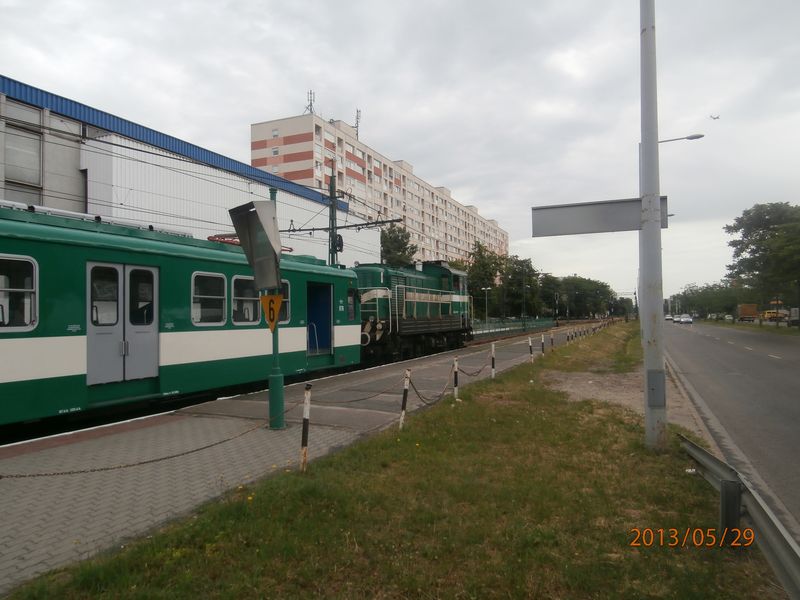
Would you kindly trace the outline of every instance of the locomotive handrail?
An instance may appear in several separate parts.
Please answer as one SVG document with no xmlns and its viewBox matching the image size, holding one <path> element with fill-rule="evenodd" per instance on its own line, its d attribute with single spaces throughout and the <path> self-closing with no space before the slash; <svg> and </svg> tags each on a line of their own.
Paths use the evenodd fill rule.
<svg viewBox="0 0 800 600">
<path fill-rule="evenodd" d="M 378 304 L 379 296 L 370 297 L 364 300 L 364 296 L 370 296 L 369 291 L 385 291 L 386 293 L 385 297 L 388 301 L 388 307 L 389 313 L 388 317 L 389 325 L 389 329 L 386 333 L 391 334 L 393 330 L 392 307 L 392 297 L 391 290 L 387 287 L 364 287 L 359 289 L 362 298 L 361 302 L 362 308 L 362 320 L 365 312 L 363 306 L 374 301 L 375 306 L 374 310 L 376 322 L 378 319 L 379 313 Z"/>
<path fill-rule="evenodd" d="M 430 312 L 431 304 L 439 304 L 439 317 L 443 316 L 441 306 L 446 304 L 449 308 L 449 316 L 456 316 L 452 311 L 453 300 L 453 296 L 457 295 L 454 290 L 442 290 L 401 284 L 396 286 L 396 290 L 393 294 L 395 300 L 399 305 L 401 290 L 403 297 L 403 302 L 402 311 L 398 310 L 398 315 L 402 314 L 403 318 L 407 318 L 406 311 L 406 302 L 413 302 L 415 306 L 413 316 L 416 317 L 416 304 L 421 303 L 426 304 L 427 310 L 427 317 L 431 317 Z M 424 294 L 427 296 L 420 299 L 408 299 L 409 294 Z"/>
</svg>

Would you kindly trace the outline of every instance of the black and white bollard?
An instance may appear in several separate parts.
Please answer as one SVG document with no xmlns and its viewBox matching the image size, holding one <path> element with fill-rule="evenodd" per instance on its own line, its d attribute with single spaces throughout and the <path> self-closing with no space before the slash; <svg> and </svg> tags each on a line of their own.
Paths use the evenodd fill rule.
<svg viewBox="0 0 800 600">
<path fill-rule="evenodd" d="M 404 386 L 401 409 L 401 413 L 399 423 L 399 429 L 402 430 L 407 407 L 407 401 L 409 389 L 410 379 L 410 369 L 406 369 L 404 377 Z"/>
<path fill-rule="evenodd" d="M 546 335 L 542 334 L 541 339 L 541 351 L 544 356 L 545 350 L 545 336 Z"/>
<path fill-rule="evenodd" d="M 305 387 L 303 417 L 301 447 L 301 471 L 305 473 L 308 459 L 308 439 L 309 431 L 310 413 L 311 391 L 312 385 L 307 383 Z"/>
<path fill-rule="evenodd" d="M 458 376 L 459 367 L 458 366 L 458 357 L 454 357 L 453 375 L 454 397 L 455 401 L 458 402 L 460 401 L 459 397 Z"/>
<path fill-rule="evenodd" d="M 491 349 L 491 377 L 494 381 L 496 373 L 495 362 L 495 344 L 496 343 L 492 342 Z"/>
<path fill-rule="evenodd" d="M 529 347 L 530 361 L 532 365 L 534 361 L 534 359 L 532 345 L 532 337 L 529 336 L 528 340 L 529 342 Z"/>
<path fill-rule="evenodd" d="M 550 343 L 551 351 L 554 347 L 554 337 L 552 331 L 550 334 Z"/>
</svg>

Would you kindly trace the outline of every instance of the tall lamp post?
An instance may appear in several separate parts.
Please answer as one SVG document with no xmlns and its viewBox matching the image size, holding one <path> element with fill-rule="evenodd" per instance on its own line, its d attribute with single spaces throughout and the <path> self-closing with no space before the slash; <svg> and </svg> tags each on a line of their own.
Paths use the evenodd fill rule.
<svg viewBox="0 0 800 600">
<path fill-rule="evenodd" d="M 525 319 L 526 315 L 526 301 L 527 289 L 531 289 L 531 285 L 523 284 L 522 293 L 523 291 L 522 302 L 522 316 L 523 320 Z"/>
<path fill-rule="evenodd" d="M 640 48 L 641 122 L 640 167 L 641 227 L 639 237 L 640 281 L 639 295 L 645 382 L 645 441 L 647 446 L 654 449 L 666 448 L 666 389 L 663 340 L 663 297 L 659 168 L 656 51 L 655 28 L 655 0 L 640 0 Z M 684 139 L 699 139 L 700 133 L 680 138 L 671 138 L 663 142 Z"/>
<path fill-rule="evenodd" d="M 488 325 L 488 291 L 493 288 L 489 287 L 482 287 L 481 290 L 485 292 L 485 321 Z"/>
</svg>

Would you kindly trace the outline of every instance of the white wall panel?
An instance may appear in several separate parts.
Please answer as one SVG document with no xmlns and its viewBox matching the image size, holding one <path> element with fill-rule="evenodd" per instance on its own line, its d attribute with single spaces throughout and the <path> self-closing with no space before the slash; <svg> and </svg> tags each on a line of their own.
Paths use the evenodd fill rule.
<svg viewBox="0 0 800 600">
<path fill-rule="evenodd" d="M 183 231 L 201 239 L 220 233 L 233 233 L 227 209 L 255 200 L 269 200 L 268 186 L 218 169 L 187 161 L 158 149 L 115 135 L 109 135 L 86 143 L 82 156 L 82 165 L 88 169 L 89 212 L 131 219 Z M 279 228 L 323 228 L 328 226 L 328 209 L 324 205 L 280 191 L 277 196 Z M 380 233 L 378 229 L 341 229 L 345 250 L 339 254 L 339 263 L 351 266 L 356 262 L 380 262 Z M 318 231 L 311 233 L 282 234 L 282 246 L 292 248 L 292 254 L 306 254 L 325 259 L 328 253 L 328 232 Z M 357 223 L 361 220 L 338 210 L 337 221 L 339 225 Z"/>
</svg>

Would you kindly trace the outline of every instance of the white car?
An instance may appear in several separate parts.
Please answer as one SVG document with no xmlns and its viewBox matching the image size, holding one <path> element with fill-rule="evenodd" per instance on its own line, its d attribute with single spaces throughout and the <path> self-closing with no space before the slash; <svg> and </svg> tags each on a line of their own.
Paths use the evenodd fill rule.
<svg viewBox="0 0 800 600">
<path fill-rule="evenodd" d="M 673 316 L 671 314 L 668 314 L 664 316 L 666 321 L 671 321 L 673 320 Z"/>
<path fill-rule="evenodd" d="M 680 321 L 678 321 L 682 324 L 691 324 L 693 323 L 693 319 L 691 315 L 687 314 L 684 314 L 680 316 Z"/>
</svg>

